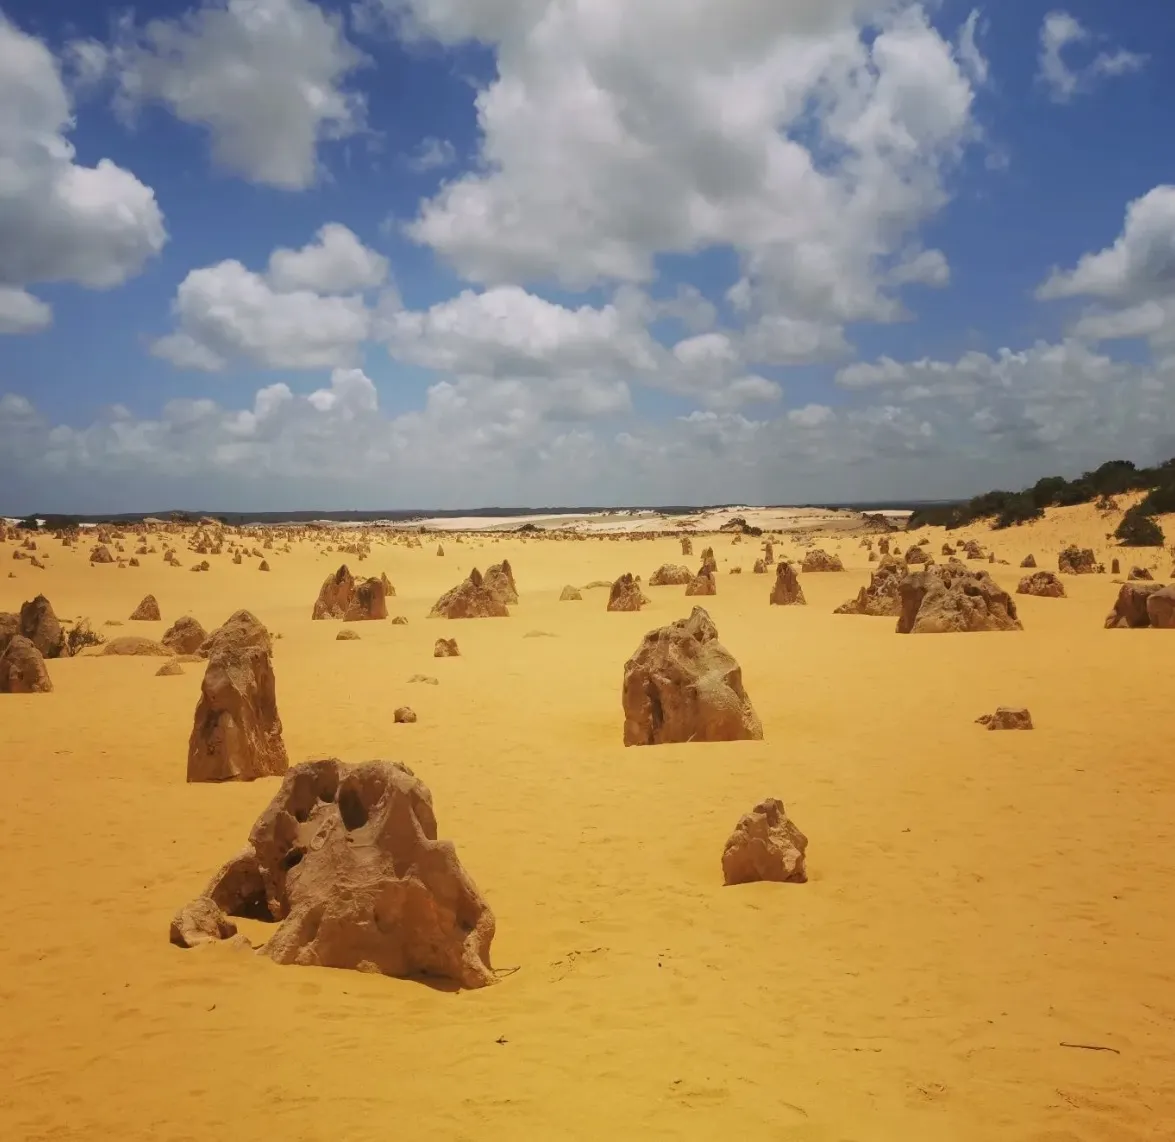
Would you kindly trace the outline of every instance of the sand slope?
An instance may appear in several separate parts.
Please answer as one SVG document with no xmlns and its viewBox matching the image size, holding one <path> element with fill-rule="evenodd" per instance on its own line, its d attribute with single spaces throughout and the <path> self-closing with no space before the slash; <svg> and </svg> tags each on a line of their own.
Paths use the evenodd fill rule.
<svg viewBox="0 0 1175 1142">
<path fill-rule="evenodd" d="M 202 669 L 156 679 L 159 658 L 51 661 L 54 694 L 0 698 L 0 851 L 5 869 L 0 947 L 0 1138 L 28 1140 L 385 1139 L 785 1139 L 791 1142 L 1128 1142 L 1175 1138 L 1175 777 L 1170 679 L 1175 633 L 1101 629 L 1117 589 L 1108 575 L 1066 579 L 1068 600 L 1022 599 L 1023 634 L 897 637 L 892 620 L 831 615 L 869 576 L 857 539 L 830 539 L 850 570 L 802 577 L 808 608 L 768 608 L 769 577 L 749 574 L 757 546 L 720 537 L 718 597 L 705 600 L 765 725 L 764 742 L 622 749 L 621 666 L 646 630 L 690 611 L 682 587 L 646 588 L 654 604 L 642 614 L 605 614 L 605 591 L 559 604 L 560 587 L 681 561 L 677 541 L 477 541 L 414 550 L 380 544 L 357 570 L 390 575 L 409 624 L 359 623 L 360 642 L 335 642 L 339 624 L 308 619 L 321 579 L 341 561 L 307 543 L 270 557 L 271 574 L 212 555 L 209 574 L 169 569 L 154 555 L 140 569 L 90 568 L 85 553 L 48 545 L 50 569 L 35 572 L 1 545 L 0 610 L 44 590 L 61 616 L 124 620 L 148 590 L 159 599 L 164 619 L 105 632 L 158 635 L 183 612 L 211 626 L 247 605 L 274 631 L 278 699 L 291 758 L 404 759 L 432 788 L 440 826 L 498 915 L 495 966 L 519 969 L 496 986 L 467 994 L 350 972 L 282 967 L 223 945 L 184 953 L 166 943 L 169 917 L 241 843 L 277 785 L 186 786 L 186 745 Z M 739 815 L 765 796 L 779 796 L 810 839 L 808 885 L 721 886 L 720 849 Z M 989 568 L 1010 588 L 1026 551 L 1050 568 L 1063 541 L 1081 540 L 1109 562 L 1106 519 L 1080 507 L 1006 533 L 966 529 L 1013 563 Z M 522 597 L 510 620 L 426 621 L 434 599 L 470 569 L 509 556 Z M 1001 703 L 1030 706 L 1038 728 L 1033 734 L 988 734 L 972 721 Z M 464 657 L 432 659 L 437 635 L 456 635 Z M 392 725 L 392 709 L 407 702 L 421 715 L 417 725 Z M 1062 1041 L 1114 1047 L 1119 1053 L 1063 1048 Z M 1170 556 L 1143 552 L 1165 580 Z M 418 671 L 439 677 L 438 687 L 406 683 Z"/>
</svg>

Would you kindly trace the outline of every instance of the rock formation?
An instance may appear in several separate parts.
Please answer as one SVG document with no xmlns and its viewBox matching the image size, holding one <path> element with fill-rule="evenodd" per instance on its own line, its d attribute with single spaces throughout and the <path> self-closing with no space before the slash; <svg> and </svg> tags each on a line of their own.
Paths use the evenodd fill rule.
<svg viewBox="0 0 1175 1142">
<path fill-rule="evenodd" d="M 1160 629 L 1175 629 L 1175 586 L 1166 586 L 1148 595 L 1146 602 L 1147 613 L 1151 626 Z"/>
<path fill-rule="evenodd" d="M 201 624 L 191 616 L 183 616 L 174 622 L 162 636 L 161 643 L 177 654 L 197 654 L 207 637 L 207 633 Z"/>
<path fill-rule="evenodd" d="M 560 597 L 560 601 L 582 601 L 582 594 L 578 589 L 570 585 L 566 585 L 562 590 Z"/>
<path fill-rule="evenodd" d="M 238 612 L 228 624 L 214 635 L 189 742 L 187 782 L 213 782 L 229 780 L 247 780 L 286 773 L 288 762 L 277 705 L 269 637 L 264 628 L 245 612 Z"/>
<path fill-rule="evenodd" d="M 654 572 L 650 578 L 649 585 L 655 587 L 659 586 L 682 585 L 688 584 L 693 577 L 688 569 L 682 565 L 664 564 Z"/>
<path fill-rule="evenodd" d="M 1096 558 L 1094 552 L 1090 549 L 1080 549 L 1075 546 L 1069 546 L 1061 552 L 1058 558 L 1058 571 L 1063 574 L 1085 574 L 1094 573 L 1096 569 Z"/>
<path fill-rule="evenodd" d="M 354 581 L 353 591 L 343 616 L 345 622 L 381 620 L 387 619 L 388 615 L 382 579 L 372 578 Z"/>
<path fill-rule="evenodd" d="M 217 871 L 201 896 L 172 922 L 173 942 L 188 944 L 192 938 L 176 939 L 176 932 L 222 939 L 230 931 L 232 915 L 276 922 L 277 928 L 260 952 L 277 963 L 371 971 L 394 977 L 437 977 L 471 989 L 493 982 L 489 953 L 496 927 L 493 914 L 459 861 L 452 843 L 439 840 L 431 793 L 409 768 L 398 763 L 374 761 L 351 766 L 334 759 L 299 764 L 288 771 L 276 795 L 253 826 L 247 847 Z"/>
<path fill-rule="evenodd" d="M 1023 577 L 1019 582 L 1017 589 L 1017 594 L 1053 598 L 1060 598 L 1065 597 L 1064 585 L 1057 575 L 1049 571 L 1040 570 L 1029 576 Z"/>
<path fill-rule="evenodd" d="M 785 559 L 777 564 L 776 577 L 769 598 L 769 605 L 806 605 L 806 600 L 796 572 L 794 566 Z"/>
<path fill-rule="evenodd" d="M 998 707 L 994 714 L 985 714 L 976 719 L 977 723 L 985 725 L 989 730 L 1030 730 L 1034 728 L 1030 712 L 1025 708 Z"/>
<path fill-rule="evenodd" d="M 312 619 L 316 620 L 335 619 L 342 619 L 347 612 L 355 590 L 355 581 L 345 563 L 334 573 L 325 579 L 313 608 Z"/>
<path fill-rule="evenodd" d="M 103 646 L 101 652 L 103 656 L 115 656 L 136 657 L 149 656 L 172 657 L 172 650 L 161 643 L 151 639 L 139 636 L 123 636 L 109 640 Z"/>
<path fill-rule="evenodd" d="M 683 536 L 681 539 L 681 552 L 683 556 L 691 556 L 693 552 L 693 547 L 691 538 L 687 536 Z"/>
<path fill-rule="evenodd" d="M 181 676 L 185 673 L 180 662 L 176 659 L 171 659 L 160 666 L 156 672 L 156 676 Z"/>
<path fill-rule="evenodd" d="M 1153 576 L 1149 569 L 1139 566 L 1133 566 L 1130 571 L 1127 577 L 1129 581 L 1153 581 Z"/>
<path fill-rule="evenodd" d="M 752 572 L 754 574 L 767 574 L 767 564 L 763 558 L 759 558 L 754 561 Z"/>
<path fill-rule="evenodd" d="M 340 629 L 335 636 L 335 641 L 355 641 L 360 640 L 360 635 L 352 629 Z"/>
<path fill-rule="evenodd" d="M 511 566 L 508 560 L 504 560 L 500 563 L 489 566 L 484 577 L 485 586 L 503 603 L 510 605 L 518 604 L 519 598 L 513 575 Z"/>
<path fill-rule="evenodd" d="M 908 575 L 906 566 L 896 557 L 887 555 L 883 557 L 876 571 L 872 573 L 869 585 L 861 588 L 856 598 L 837 607 L 834 614 L 851 614 L 881 617 L 898 617 L 901 612 L 900 584 Z"/>
<path fill-rule="evenodd" d="M 922 565 L 929 564 L 932 560 L 929 554 L 920 546 L 913 546 L 908 549 L 905 554 L 905 560 L 908 565 L 913 565 L 918 564 Z"/>
<path fill-rule="evenodd" d="M 809 551 L 805 554 L 801 565 L 802 571 L 806 573 L 817 572 L 838 572 L 844 570 L 843 564 L 839 556 L 829 554 L 818 548 Z"/>
<path fill-rule="evenodd" d="M 947 564 L 909 575 L 900 584 L 901 611 L 896 628 L 898 633 L 941 633 L 1022 630 L 1015 602 L 985 571 L 972 571 L 961 565 Z"/>
<path fill-rule="evenodd" d="M 50 659 L 68 656 L 67 637 L 48 599 L 43 595 L 38 594 L 34 599 L 23 604 L 19 616 L 20 634 L 34 645 L 43 658 Z"/>
<path fill-rule="evenodd" d="M 96 564 L 110 564 L 114 562 L 114 557 L 105 545 L 99 544 L 92 549 L 90 555 L 90 562 Z"/>
<path fill-rule="evenodd" d="M 1132 629 L 1148 627 L 1153 624 L 1148 610 L 1148 603 L 1151 596 L 1164 590 L 1160 583 L 1124 583 L 1120 589 L 1114 608 L 1104 622 L 1105 629 Z"/>
<path fill-rule="evenodd" d="M 409 724 L 416 723 L 418 719 L 416 713 L 409 707 L 404 706 L 394 709 L 394 723 L 401 724 Z"/>
<path fill-rule="evenodd" d="M 130 621 L 161 621 L 161 614 L 159 606 L 154 596 L 149 594 L 145 596 L 129 617 Z"/>
<path fill-rule="evenodd" d="M 789 818 L 782 801 L 769 797 L 740 819 L 724 847 L 722 858 L 724 881 L 727 886 L 760 881 L 806 883 L 806 858 L 807 838 Z"/>
<path fill-rule="evenodd" d="M 434 645 L 434 657 L 441 658 L 460 656 L 460 652 L 456 638 L 452 639 L 438 638 Z"/>
<path fill-rule="evenodd" d="M 745 691 L 739 665 L 718 639 L 718 633 L 707 611 L 696 606 L 690 616 L 648 633 L 623 669 L 622 704 L 625 717 L 623 733 L 624 746 L 648 745 L 694 741 L 707 742 L 763 739 L 762 726 Z"/>
<path fill-rule="evenodd" d="M 611 586 L 606 609 L 610 612 L 617 612 L 638 611 L 650 601 L 642 593 L 640 586 L 630 573 L 625 573 L 616 580 Z"/>
<path fill-rule="evenodd" d="M 1020 565 L 1021 569 L 1034 569 L 1038 566 L 1033 554 L 1028 554 L 1022 561 Z"/>
<path fill-rule="evenodd" d="M 208 659 L 216 650 L 233 647 L 259 646 L 268 654 L 272 654 L 272 643 L 268 631 L 252 613 L 243 609 L 236 612 L 220 627 L 211 632 L 198 649 L 197 654 L 202 658 Z"/>
<path fill-rule="evenodd" d="M 465 619 L 487 617 L 508 617 L 510 613 L 506 604 L 486 585 L 480 572 L 474 567 L 467 579 L 441 597 L 431 610 L 430 617 L 440 617 L 452 619 Z"/>
<path fill-rule="evenodd" d="M 51 692 L 53 688 L 42 654 L 31 640 L 18 634 L 12 636 L 0 656 L 0 694 L 26 694 Z"/>
<path fill-rule="evenodd" d="M 703 563 L 696 576 L 692 577 L 686 586 L 685 596 L 711 596 L 716 594 L 717 588 L 715 569 L 712 565 Z"/>
</svg>

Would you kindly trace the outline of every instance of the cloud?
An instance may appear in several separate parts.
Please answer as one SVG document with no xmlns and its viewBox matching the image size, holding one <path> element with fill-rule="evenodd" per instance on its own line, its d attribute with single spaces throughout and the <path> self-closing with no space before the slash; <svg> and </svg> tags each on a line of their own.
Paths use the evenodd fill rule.
<svg viewBox="0 0 1175 1142">
<path fill-rule="evenodd" d="M 823 344 L 839 343 L 844 321 L 897 319 L 904 313 L 884 269 L 925 219 L 946 202 L 945 175 L 975 133 L 972 79 L 979 58 L 972 33 L 955 48 L 932 27 L 922 6 L 905 0 L 802 0 L 773 6 L 750 0 L 718 4 L 622 4 L 540 0 L 384 0 L 382 8 L 402 32 L 453 44 L 475 39 L 497 50 L 497 76 L 476 98 L 482 143 L 477 166 L 443 186 L 408 226 L 409 234 L 450 261 L 469 280 L 489 284 L 555 281 L 574 290 L 598 283 L 646 283 L 655 277 L 657 255 L 730 247 L 738 254 L 742 278 L 730 295 L 750 322 L 769 314 L 828 328 Z M 904 280 L 943 280 L 945 259 Z"/>
<path fill-rule="evenodd" d="M 1098 52 L 1082 67 L 1074 67 L 1064 58 L 1067 50 L 1088 44 L 1095 39 L 1094 35 L 1069 13 L 1058 10 L 1046 14 L 1041 28 L 1039 41 L 1038 78 L 1045 86 L 1051 99 L 1057 103 L 1069 103 L 1077 94 L 1090 92 L 1099 79 L 1120 76 L 1142 70 L 1148 57 L 1119 48 Z"/>
<path fill-rule="evenodd" d="M 415 151 L 408 157 L 408 167 L 416 173 L 425 173 L 452 165 L 456 160 L 456 149 L 450 141 L 430 136 L 422 140 Z"/>
<path fill-rule="evenodd" d="M 51 316 L 48 306 L 25 292 L 23 286 L 51 282 L 71 282 L 95 289 L 113 288 L 136 274 L 165 245 L 167 234 L 153 191 L 129 172 L 103 158 L 92 168 L 75 162 L 75 150 L 66 136 L 73 126 L 72 109 L 56 60 L 41 41 L 22 32 L 0 14 L 0 135 L 0 169 L 4 183 L 0 199 L 0 287 L 4 292 L 0 330 L 23 333 L 47 326 Z"/>
<path fill-rule="evenodd" d="M 378 287 L 387 279 L 389 266 L 386 258 L 364 246 L 352 231 L 339 223 L 328 223 L 319 230 L 314 241 L 299 250 L 280 248 L 271 253 L 267 278 L 271 286 L 278 291 L 305 289 L 320 293 L 345 293 Z"/>
<path fill-rule="evenodd" d="M 202 0 L 201 5 L 176 18 L 151 20 L 139 27 L 125 19 L 110 50 L 109 69 L 117 86 L 116 107 L 129 120 L 143 104 L 161 103 L 183 122 L 207 129 L 217 165 L 250 181 L 287 190 L 302 190 L 319 179 L 319 145 L 358 134 L 365 127 L 365 99 L 347 84 L 355 71 L 366 64 L 366 57 L 346 39 L 341 20 L 310 0 Z"/>
<path fill-rule="evenodd" d="M 216 372 L 235 359 L 264 367 L 306 369 L 352 364 L 357 360 L 361 344 L 372 335 L 373 315 L 360 291 L 377 286 L 387 278 L 387 259 L 363 246 L 351 231 L 335 222 L 321 227 L 314 241 L 300 250 L 278 249 L 271 256 L 267 275 L 255 273 L 234 259 L 191 271 L 179 285 L 172 307 L 178 330 L 153 342 L 152 353 L 182 368 Z M 388 307 L 393 311 L 399 303 L 391 292 Z"/>
<path fill-rule="evenodd" d="M 0 334 L 21 334 L 41 332 L 52 324 L 52 311 L 50 306 L 22 289 L 10 286 L 0 286 Z"/>
<path fill-rule="evenodd" d="M 978 38 L 981 13 L 977 10 L 973 10 L 960 29 L 958 38 L 957 53 L 960 61 L 970 79 L 978 86 L 986 84 L 989 74 L 989 64 L 978 45 Z"/>
<path fill-rule="evenodd" d="M 1085 312 L 1073 326 L 1073 335 L 1095 342 L 1123 338 L 1148 338 L 1153 348 L 1165 352 L 1175 345 L 1175 186 L 1160 185 L 1127 205 L 1123 231 L 1110 247 L 1083 255 L 1070 271 L 1054 270 L 1036 293 L 1043 300 L 1090 296 L 1102 304 Z"/>
</svg>

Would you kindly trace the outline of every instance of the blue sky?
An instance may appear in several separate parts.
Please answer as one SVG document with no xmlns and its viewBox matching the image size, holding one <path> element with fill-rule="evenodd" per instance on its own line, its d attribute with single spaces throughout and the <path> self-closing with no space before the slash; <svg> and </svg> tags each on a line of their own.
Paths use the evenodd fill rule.
<svg viewBox="0 0 1175 1142">
<path fill-rule="evenodd" d="M 0 511 L 447 507 L 494 503 L 778 502 L 953 496 L 1090 466 L 1117 454 L 1148 462 L 1175 453 L 1175 157 L 1168 118 L 1175 96 L 1175 9 L 1163 0 L 1121 4 L 880 0 L 691 0 L 635 6 L 616 0 L 165 0 L 128 10 L 72 0 L 0 0 L 0 150 L 0 249 Z"/>
</svg>

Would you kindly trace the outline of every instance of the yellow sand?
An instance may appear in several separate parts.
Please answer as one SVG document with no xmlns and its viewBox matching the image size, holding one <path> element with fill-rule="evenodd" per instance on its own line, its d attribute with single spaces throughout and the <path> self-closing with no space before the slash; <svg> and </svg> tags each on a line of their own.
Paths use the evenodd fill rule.
<svg viewBox="0 0 1175 1142">
<path fill-rule="evenodd" d="M 440 825 L 498 916 L 494 965 L 519 969 L 492 988 L 460 994 L 353 972 L 287 967 L 224 945 L 184 952 L 167 944 L 169 918 L 241 844 L 278 783 L 187 787 L 184 761 L 202 667 L 157 679 L 158 658 L 52 661 L 52 695 L 0 697 L 0 857 L 4 871 L 0 969 L 0 1132 L 2 1140 L 532 1140 L 757 1139 L 796 1142 L 1127 1142 L 1175 1138 L 1175 716 L 1170 698 L 1175 632 L 1103 630 L 1117 588 L 1108 575 L 1066 579 L 1068 600 L 1020 599 L 1024 633 L 900 638 L 892 620 L 832 615 L 868 577 L 856 538 L 831 538 L 850 570 L 803 577 L 807 608 L 768 607 L 769 577 L 750 575 L 756 544 L 720 537 L 718 597 L 702 600 L 741 667 L 767 735 L 762 743 L 621 748 L 621 666 L 646 630 L 689 612 L 682 588 L 646 588 L 654 603 L 642 614 L 605 614 L 605 591 L 560 604 L 560 588 L 682 561 L 677 542 L 473 540 L 411 550 L 378 542 L 360 571 L 390 575 L 410 625 L 359 624 L 360 642 L 335 642 L 339 623 L 309 621 L 319 583 L 342 560 L 306 541 L 291 554 L 268 551 L 271 574 L 212 555 L 207 575 L 167 568 L 155 554 L 139 570 L 89 566 L 86 553 L 42 541 L 50 567 L 36 572 L 0 545 L 0 610 L 45 591 L 61 616 L 124 620 L 148 590 L 158 597 L 165 621 L 104 630 L 156 636 L 185 612 L 210 628 L 244 605 L 282 636 L 274 646 L 278 696 L 290 758 L 403 759 L 432 789 Z M 765 796 L 779 796 L 810 839 L 808 885 L 721 886 L 720 849 L 739 816 Z M 1114 523 L 1085 506 L 1006 533 L 967 529 L 1012 564 L 989 568 L 1012 589 L 1027 551 L 1048 569 L 1066 539 L 1136 562 L 1104 540 Z M 523 597 L 509 620 L 427 621 L 432 601 L 470 570 L 509 556 Z M 1031 708 L 1035 733 L 988 733 L 973 720 L 1002 703 Z M 457 636 L 463 657 L 432 659 L 439 634 Z M 392 724 L 399 704 L 416 708 L 417 725 Z M 1163 580 L 1171 556 L 1142 552 Z M 417 671 L 439 677 L 438 687 L 406 683 Z"/>
</svg>

